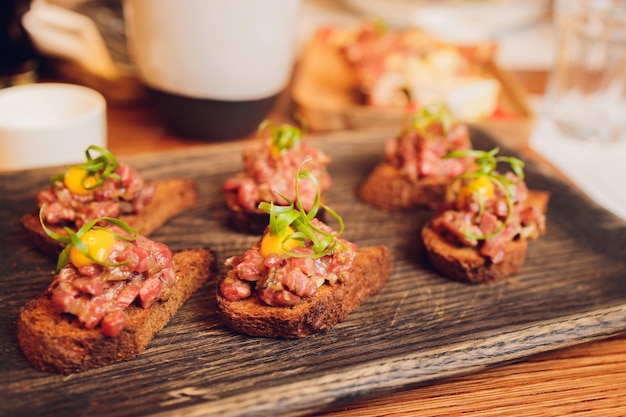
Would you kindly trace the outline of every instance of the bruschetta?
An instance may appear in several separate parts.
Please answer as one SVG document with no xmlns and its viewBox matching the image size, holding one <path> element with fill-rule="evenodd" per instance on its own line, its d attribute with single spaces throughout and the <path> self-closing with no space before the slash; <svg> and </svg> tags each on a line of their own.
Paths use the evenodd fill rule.
<svg viewBox="0 0 626 417">
<path fill-rule="evenodd" d="M 446 159 L 442 157 L 450 152 L 470 150 L 471 146 L 469 131 L 466 125 L 455 121 L 444 105 L 435 105 L 423 109 L 414 114 L 395 138 L 388 139 L 385 143 L 384 160 L 378 164 L 359 187 L 357 193 L 361 200 L 375 207 L 390 211 L 397 211 L 418 208 L 436 208 L 443 203 L 447 185 L 452 178 L 464 172 L 471 163 L 471 158 Z"/>
<path fill-rule="evenodd" d="M 301 338 L 309 335 L 328 331 L 374 294 L 380 290 L 390 277 L 392 256 L 386 245 L 360 249 L 353 243 L 341 237 L 343 226 L 342 218 L 325 205 L 326 212 L 338 222 L 339 226 L 337 231 L 315 217 L 316 211 L 321 206 L 318 193 L 312 208 L 308 213 L 298 207 L 298 202 L 288 201 L 288 206 L 279 206 L 264 201 L 258 206 L 270 216 L 269 224 L 262 236 L 253 246 L 242 254 L 228 258 L 225 263 L 229 269 L 217 285 L 216 294 L 220 315 L 226 325 L 232 330 L 254 336 L 285 338 Z M 303 177 L 314 179 L 308 173 Z"/>
<path fill-rule="evenodd" d="M 197 204 L 197 185 L 192 179 L 172 179 L 148 181 L 142 178 L 139 172 L 124 162 L 118 162 L 117 158 L 107 149 L 96 146 L 89 146 L 86 151 L 86 162 L 73 166 L 52 178 L 48 188 L 39 192 L 37 196 L 38 207 L 46 207 L 43 213 L 44 225 L 58 234 L 65 234 L 65 227 L 76 231 L 84 224 L 95 218 L 106 216 L 120 219 L 144 235 L 148 236 L 172 217 Z M 54 259 L 63 250 L 63 243 L 50 237 L 42 228 L 37 210 L 22 216 L 21 223 L 27 235 L 36 247 Z"/>
<path fill-rule="evenodd" d="M 434 217 L 423 227 L 421 234 L 428 258 L 433 268 L 449 278 L 472 284 L 493 282 L 517 273 L 524 262 L 529 241 L 537 238 L 546 232 L 546 212 L 549 199 L 549 192 L 529 190 L 524 180 L 523 161 L 513 157 L 496 156 L 499 151 L 496 147 L 491 152 L 478 151 L 450 153 L 449 158 L 470 156 L 476 160 L 477 168 L 460 175 L 453 180 L 448 188 L 446 203 Z M 512 170 L 502 174 L 496 170 L 498 164 L 508 163 Z"/>
<path fill-rule="evenodd" d="M 211 249 L 193 249 L 173 253 L 165 244 L 148 239 L 119 220 L 105 217 L 87 221 L 77 232 L 69 231 L 64 235 L 58 235 L 43 225 L 44 230 L 53 238 L 61 240 L 66 245 L 59 257 L 56 276 L 45 292 L 22 307 L 17 322 L 17 337 L 20 347 L 26 358 L 37 370 L 65 374 L 76 373 L 132 358 L 142 353 L 158 331 L 165 326 L 181 305 L 213 275 L 215 267 L 215 257 Z"/>
</svg>

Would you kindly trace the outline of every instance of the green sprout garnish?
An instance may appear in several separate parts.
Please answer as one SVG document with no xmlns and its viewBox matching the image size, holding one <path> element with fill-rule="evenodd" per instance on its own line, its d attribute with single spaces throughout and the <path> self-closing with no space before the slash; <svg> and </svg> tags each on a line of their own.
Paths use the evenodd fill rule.
<svg viewBox="0 0 626 417">
<path fill-rule="evenodd" d="M 285 237 L 290 227 L 294 232 L 288 235 L 289 239 L 300 242 L 298 246 L 302 246 L 309 239 L 312 243 L 311 248 L 315 254 L 309 255 L 299 254 L 287 249 L 285 253 L 293 257 L 305 257 L 320 258 L 329 254 L 333 251 L 338 241 L 338 237 L 343 233 L 344 227 L 343 219 L 333 210 L 321 202 L 318 183 L 315 177 L 308 171 L 302 170 L 302 166 L 309 160 L 307 158 L 299 167 L 296 176 L 296 203 L 282 194 L 277 193 L 289 203 L 285 206 L 275 205 L 271 202 L 260 202 L 258 208 L 270 215 L 269 232 L 270 236 L 279 237 Z M 299 189 L 299 179 L 309 179 L 315 184 L 316 194 L 312 208 L 307 212 L 303 209 Z M 320 207 L 337 221 L 339 230 L 335 233 L 329 233 L 315 226 L 312 222 Z"/>
<path fill-rule="evenodd" d="M 108 178 L 112 178 L 118 181 L 122 180 L 115 172 L 119 165 L 119 163 L 111 152 L 104 148 L 95 145 L 91 145 L 85 150 L 86 159 L 85 163 L 70 166 L 70 168 L 80 169 L 86 171 L 81 183 L 84 188 L 88 190 L 92 190 L 98 187 Z M 54 184 L 59 181 L 63 181 L 67 172 L 65 172 L 51 178 L 51 182 Z M 91 156 L 91 151 L 98 152 L 100 155 L 96 157 Z"/>
<path fill-rule="evenodd" d="M 287 124 L 283 124 L 279 126 L 275 126 L 271 120 L 265 119 L 259 126 L 258 131 L 259 133 L 267 129 L 269 129 L 271 136 L 271 144 L 272 148 L 279 152 L 297 147 L 300 143 L 301 137 L 301 133 L 298 128 Z"/>
<path fill-rule="evenodd" d="M 426 139 L 427 138 L 433 135 L 429 132 L 429 128 L 440 123 L 445 136 L 449 133 L 454 123 L 454 119 L 451 113 L 445 104 L 441 103 L 437 103 L 421 108 L 417 114 L 413 115 L 409 123 L 407 130 L 413 130 Z"/>
<path fill-rule="evenodd" d="M 372 24 L 376 32 L 381 35 L 386 33 L 389 29 L 389 26 L 387 22 L 382 18 L 378 17 L 372 19 Z"/>
<path fill-rule="evenodd" d="M 501 162 L 508 163 L 514 173 L 520 180 L 524 180 L 524 162 L 517 158 L 513 157 L 496 156 L 499 151 L 497 147 L 488 152 L 479 150 L 454 151 L 444 156 L 444 158 L 460 158 L 469 157 L 474 158 L 477 166 L 476 170 L 464 173 L 453 179 L 449 188 L 452 189 L 454 184 L 460 181 L 466 180 L 475 181 L 481 179 L 485 179 L 495 185 L 502 193 L 505 197 L 507 208 L 507 216 L 492 233 L 485 235 L 477 235 L 464 231 L 463 235 L 469 239 L 485 240 L 498 234 L 507 226 L 513 215 L 513 209 L 514 203 L 511 188 L 515 185 L 510 179 L 496 171 L 497 165 Z M 484 213 L 486 200 L 485 196 L 479 194 L 478 202 L 479 206 L 478 217 Z"/>
<path fill-rule="evenodd" d="M 121 220 L 109 217 L 103 217 L 92 220 L 86 223 L 79 229 L 75 232 L 67 226 L 63 228 L 68 235 L 58 234 L 47 227 L 43 219 L 43 215 L 46 205 L 44 204 L 41 208 L 39 214 L 40 225 L 49 237 L 66 245 L 60 254 L 58 259 L 56 269 L 58 273 L 69 261 L 72 248 L 77 250 L 92 262 L 103 266 L 110 267 L 120 266 L 129 262 L 128 260 L 118 263 L 111 263 L 95 259 L 91 254 L 88 247 L 81 238 L 90 230 L 105 230 L 110 233 L 114 238 L 127 241 L 134 241 L 138 235 L 138 231 L 129 226 Z M 131 235 L 126 236 L 111 232 L 110 230 L 97 224 L 102 222 L 108 222 L 117 225 L 125 231 Z"/>
</svg>

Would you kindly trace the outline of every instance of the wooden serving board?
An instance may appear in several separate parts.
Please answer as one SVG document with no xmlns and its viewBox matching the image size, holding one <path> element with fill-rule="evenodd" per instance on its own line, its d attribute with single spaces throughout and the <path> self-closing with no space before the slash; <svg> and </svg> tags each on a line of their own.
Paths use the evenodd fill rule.
<svg viewBox="0 0 626 417">
<path fill-rule="evenodd" d="M 234 334 L 222 325 L 217 316 L 213 280 L 194 295 L 137 359 L 65 377 L 35 371 L 22 356 L 16 341 L 16 319 L 20 306 L 43 291 L 50 281 L 54 263 L 32 249 L 21 233 L 18 217 L 34 209 L 36 193 L 58 169 L 45 169 L 1 174 L 0 299 L 3 310 L 0 320 L 0 415 L 15 416 L 127 416 L 160 415 L 187 416 L 301 415 L 320 411 L 365 398 L 521 360 L 535 354 L 609 336 L 626 330 L 626 223 L 603 210 L 531 161 L 527 161 L 527 179 L 531 188 L 549 190 L 552 194 L 547 220 L 548 234 L 530 244 L 526 263 L 516 277 L 490 285 L 472 286 L 446 280 L 429 269 L 418 237 L 420 228 L 432 214 L 429 210 L 390 214 L 364 205 L 355 198 L 354 190 L 381 158 L 385 135 L 380 131 L 338 133 L 309 139 L 313 145 L 325 150 L 332 158 L 330 169 L 335 184 L 326 201 L 345 218 L 346 236 L 362 247 L 386 243 L 395 255 L 393 276 L 383 290 L 330 332 L 300 340 L 274 340 Z M 258 238 L 233 232 L 227 224 L 227 213 L 220 191 L 224 180 L 241 169 L 240 155 L 245 143 L 231 143 L 125 158 L 148 178 L 193 177 L 199 182 L 199 206 L 173 219 L 152 237 L 167 242 L 173 249 L 208 245 L 216 251 L 220 263 L 245 249 Z M 481 131 L 472 131 L 475 148 L 490 149 L 496 144 Z"/>
<path fill-rule="evenodd" d="M 305 46 L 299 58 L 294 74 L 291 87 L 292 98 L 299 115 L 312 130 L 320 132 L 348 129 L 395 127 L 400 126 L 408 114 L 405 109 L 395 108 L 378 108 L 361 104 L 356 93 L 358 86 L 352 70 L 337 50 L 319 37 L 314 35 Z M 513 131 L 527 139 L 534 124 L 534 115 L 530 107 L 525 89 L 513 75 L 498 66 L 491 58 L 482 63 L 482 74 L 496 80 L 500 86 L 500 93 L 498 97 L 498 107 L 506 116 L 493 117 L 483 120 L 469 123 L 499 138 Z"/>
</svg>

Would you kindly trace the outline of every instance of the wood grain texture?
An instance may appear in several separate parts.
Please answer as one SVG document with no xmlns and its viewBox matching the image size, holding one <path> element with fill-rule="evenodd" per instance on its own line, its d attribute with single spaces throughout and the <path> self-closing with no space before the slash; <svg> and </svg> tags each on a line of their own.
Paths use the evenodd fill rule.
<svg viewBox="0 0 626 417">
<path fill-rule="evenodd" d="M 503 416 L 569 416 L 574 415 L 597 416 L 624 416 L 626 412 L 624 400 L 624 384 L 626 380 L 626 356 L 623 351 L 626 337 L 620 336 L 600 342 L 589 343 L 532 358 L 526 361 L 492 369 L 477 374 L 452 379 L 441 383 L 365 400 L 321 414 L 315 414 L 316 417 L 371 417 L 383 415 L 389 417 L 413 415 L 446 417 L 451 416 Z"/>
<path fill-rule="evenodd" d="M 526 177 L 531 188 L 550 190 L 552 196 L 548 213 L 548 234 L 530 245 L 526 264 L 514 278 L 488 286 L 469 286 L 447 280 L 428 269 L 418 235 L 430 212 L 388 213 L 363 205 L 354 197 L 356 188 L 382 156 L 382 141 L 390 132 L 371 131 L 333 134 L 309 139 L 333 158 L 330 168 L 335 183 L 327 202 L 346 219 L 346 237 L 365 247 L 386 243 L 394 253 L 394 273 L 384 289 L 330 332 L 300 340 L 273 340 L 232 334 L 218 321 L 212 283 L 193 295 L 138 359 L 64 378 L 34 371 L 21 355 L 15 340 L 15 318 L 20 305 L 39 294 L 49 282 L 53 265 L 33 251 L 23 237 L 15 218 L 33 208 L 35 193 L 56 170 L 46 169 L 0 175 L 0 192 L 3 197 L 0 218 L 4 231 L 0 241 L 0 295 L 4 310 L 0 323 L 0 388 L 5 399 L 0 405 L 0 415 L 188 415 L 301 415 L 331 410 L 357 401 L 478 372 L 563 347 L 622 333 L 626 328 L 626 225 L 529 160 Z M 148 177 L 194 177 L 199 183 L 199 206 L 177 217 L 152 236 L 175 248 L 209 246 L 217 251 L 218 263 L 246 248 L 258 238 L 234 232 L 227 226 L 227 213 L 220 191 L 223 180 L 241 169 L 240 154 L 243 143 L 229 143 L 125 158 Z M 475 145 L 489 150 L 495 143 L 479 132 L 472 132 Z M 467 396 L 474 387 L 460 379 L 445 383 Z M 496 389 L 497 379 L 491 378 L 484 395 Z M 463 407 L 460 402 L 451 409 L 451 415 Z M 521 368 L 519 378 L 531 378 Z"/>
</svg>

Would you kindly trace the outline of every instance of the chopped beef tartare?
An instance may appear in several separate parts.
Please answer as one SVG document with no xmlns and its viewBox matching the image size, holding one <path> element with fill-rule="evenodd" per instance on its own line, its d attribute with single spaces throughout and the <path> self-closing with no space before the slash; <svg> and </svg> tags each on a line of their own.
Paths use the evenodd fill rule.
<svg viewBox="0 0 626 417">
<path fill-rule="evenodd" d="M 447 200 L 438 215 L 431 221 L 430 226 L 441 236 L 450 242 L 458 245 L 475 248 L 478 253 L 494 263 L 500 263 L 504 258 L 507 244 L 515 239 L 536 239 L 545 232 L 546 225 L 545 216 L 539 209 L 528 203 L 529 192 L 521 171 L 521 161 L 514 158 L 500 159 L 511 161 L 519 165 L 518 173 L 508 172 L 503 175 L 486 167 L 479 161 L 479 169 L 473 173 L 460 177 L 451 184 Z M 492 155 L 496 154 L 476 151 L 477 154 Z M 494 158 L 492 168 L 497 164 Z"/>
<path fill-rule="evenodd" d="M 271 138 L 263 139 L 260 144 L 248 147 L 243 153 L 243 172 L 226 180 L 223 186 L 223 190 L 228 193 L 236 193 L 239 206 L 246 210 L 256 210 L 260 201 L 273 202 L 279 205 L 287 205 L 285 198 L 296 200 L 296 172 L 306 159 L 305 169 L 314 175 L 317 180 L 318 184 L 308 179 L 299 182 L 300 200 L 305 210 L 310 210 L 314 202 L 317 189 L 322 193 L 330 188 L 332 184 L 331 178 L 326 168 L 331 159 L 323 152 L 315 149 L 305 142 L 300 140 L 300 133 L 295 127 L 282 126 L 274 130 Z M 278 141 L 285 132 L 289 132 L 291 140 L 282 143 Z"/>
<path fill-rule="evenodd" d="M 124 163 L 118 163 L 108 150 L 93 146 L 87 150 L 96 150 L 104 155 L 93 160 L 89 155 L 87 164 L 72 167 L 62 174 L 52 179 L 50 187 L 38 193 L 37 198 L 39 208 L 44 207 L 43 216 L 46 223 L 52 225 L 59 225 L 72 224 L 77 228 L 94 218 L 105 217 L 118 217 L 125 214 L 139 213 L 150 201 L 155 193 L 153 184 L 146 182 L 135 169 Z"/>
<path fill-rule="evenodd" d="M 81 254 L 69 252 L 69 261 L 58 272 L 48 290 L 53 305 L 60 312 L 74 315 L 85 329 L 99 328 L 104 335 L 113 337 L 119 334 L 124 328 L 125 317 L 124 310 L 133 304 L 146 308 L 161 300 L 166 302 L 176 281 L 171 251 L 165 244 L 156 242 L 140 235 L 130 239 L 113 238 L 110 236 L 129 236 L 122 228 L 114 225 L 104 229 L 97 229 L 95 234 L 85 233 L 83 239 L 90 249 L 92 256 L 102 258 L 95 262 Z"/>
<path fill-rule="evenodd" d="M 386 140 L 385 145 L 385 157 L 387 162 L 399 170 L 408 178 L 414 181 L 424 177 L 441 176 L 451 178 L 459 175 L 465 171 L 471 162 L 471 158 L 442 158 L 452 151 L 463 151 L 471 149 L 469 130 L 465 124 L 455 123 L 444 107 L 434 107 L 422 110 L 397 137 Z"/>
<path fill-rule="evenodd" d="M 263 253 L 262 244 L 267 235 L 241 255 L 228 258 L 225 264 L 231 268 L 222 282 L 219 290 L 228 301 L 236 301 L 255 296 L 264 303 L 271 306 L 288 307 L 298 305 L 303 298 L 314 296 L 319 288 L 326 283 L 333 285 L 348 277 L 357 251 L 356 245 L 342 238 L 337 238 L 332 250 L 324 256 L 316 257 L 309 240 L 302 245 L 294 247 L 290 253 L 275 251 L 267 254 Z M 314 218 L 310 221 L 314 226 L 329 234 L 335 233 L 331 227 Z"/>
</svg>

